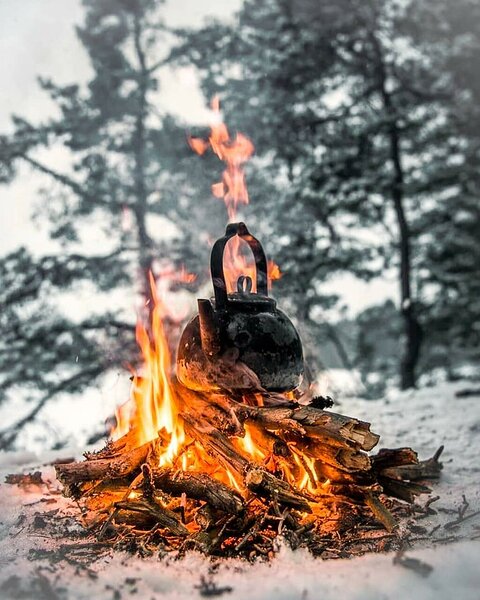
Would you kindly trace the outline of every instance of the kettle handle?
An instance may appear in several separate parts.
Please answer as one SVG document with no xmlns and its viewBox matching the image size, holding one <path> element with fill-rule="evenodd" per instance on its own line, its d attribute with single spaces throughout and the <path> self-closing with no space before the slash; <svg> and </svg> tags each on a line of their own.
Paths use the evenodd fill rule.
<svg viewBox="0 0 480 600">
<path fill-rule="evenodd" d="M 268 297 L 267 261 L 265 253 L 261 244 L 255 237 L 251 235 L 243 221 L 238 223 L 231 223 L 227 225 L 225 236 L 217 240 L 212 249 L 210 263 L 211 274 L 216 304 L 216 308 L 226 308 L 228 297 L 223 266 L 223 256 L 226 245 L 231 238 L 237 235 L 247 242 L 254 256 L 256 268 L 256 285 L 257 293 Z"/>
</svg>

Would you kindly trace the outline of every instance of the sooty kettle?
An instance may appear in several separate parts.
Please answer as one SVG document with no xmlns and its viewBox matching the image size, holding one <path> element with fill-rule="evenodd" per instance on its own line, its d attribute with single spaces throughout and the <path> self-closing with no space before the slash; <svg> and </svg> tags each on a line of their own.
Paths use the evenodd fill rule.
<svg viewBox="0 0 480 600">
<path fill-rule="evenodd" d="M 303 354 L 301 340 L 293 324 L 284 312 L 277 308 L 276 301 L 268 296 L 267 260 L 260 242 L 250 234 L 244 223 L 232 223 L 227 226 L 225 236 L 217 240 L 212 248 L 210 264 L 214 295 L 213 299 L 198 299 L 198 313 L 186 326 L 180 339 L 177 354 L 177 378 L 188 388 L 201 391 L 214 391 L 227 387 L 216 365 L 226 357 L 234 357 L 235 361 L 240 361 L 256 374 L 262 387 L 267 390 L 282 392 L 294 390 L 301 382 L 304 369 Z M 223 261 L 223 256 L 226 245 L 236 234 L 247 243 L 254 255 L 256 270 L 256 292 L 252 292 L 252 279 L 242 274 L 237 281 L 237 292 L 227 293 Z M 228 387 L 233 390 L 245 388 L 245 381 L 241 378 L 230 377 Z"/>
</svg>

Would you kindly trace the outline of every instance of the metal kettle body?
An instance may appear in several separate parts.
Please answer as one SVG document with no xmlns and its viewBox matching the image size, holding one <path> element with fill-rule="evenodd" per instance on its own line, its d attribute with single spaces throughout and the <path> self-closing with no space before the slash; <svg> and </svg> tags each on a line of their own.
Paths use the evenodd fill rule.
<svg viewBox="0 0 480 600">
<path fill-rule="evenodd" d="M 302 345 L 298 334 L 293 324 L 284 312 L 277 308 L 275 300 L 268 297 L 267 280 L 267 260 L 260 242 L 250 234 L 244 223 L 234 223 L 227 226 L 226 234 L 214 244 L 211 255 L 211 272 L 215 296 L 211 299 L 198 299 L 199 314 L 186 325 L 179 343 L 177 354 L 177 377 L 186 386 L 192 389 L 202 391 L 225 389 L 247 389 L 253 385 L 250 377 L 242 375 L 242 371 L 230 367 L 239 362 L 248 367 L 258 378 L 262 388 L 271 391 L 291 391 L 300 385 L 304 369 Z M 223 255 L 226 244 L 236 234 L 249 244 L 255 258 L 257 293 L 251 293 L 252 283 L 250 277 L 240 276 L 237 283 L 237 292 L 228 295 L 223 268 Z"/>
</svg>

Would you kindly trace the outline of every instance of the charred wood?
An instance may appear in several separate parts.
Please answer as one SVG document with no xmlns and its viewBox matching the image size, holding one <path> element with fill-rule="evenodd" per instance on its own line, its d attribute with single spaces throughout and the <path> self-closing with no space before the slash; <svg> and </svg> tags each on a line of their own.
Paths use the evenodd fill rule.
<svg viewBox="0 0 480 600">
<path fill-rule="evenodd" d="M 188 473 L 168 468 L 152 470 L 152 480 L 155 487 L 174 496 L 180 496 L 185 493 L 188 498 L 204 501 L 213 508 L 217 509 L 229 514 L 239 514 L 244 508 L 244 502 L 239 494 L 221 482 L 217 481 L 205 474 L 199 473 Z"/>
</svg>

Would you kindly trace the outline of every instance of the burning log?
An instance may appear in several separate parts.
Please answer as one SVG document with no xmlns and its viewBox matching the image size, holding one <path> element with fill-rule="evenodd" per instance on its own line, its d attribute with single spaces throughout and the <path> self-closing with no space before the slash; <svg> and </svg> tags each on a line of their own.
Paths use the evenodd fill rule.
<svg viewBox="0 0 480 600">
<path fill-rule="evenodd" d="M 265 407 L 252 406 L 238 402 L 224 394 L 217 393 L 207 398 L 200 392 L 194 392 L 186 388 L 177 381 L 173 385 L 184 406 L 184 412 L 188 410 L 189 414 L 200 414 L 214 427 L 225 432 L 242 432 L 242 424 L 247 420 L 260 423 L 269 431 L 275 431 L 279 430 L 292 431 L 309 438 L 316 438 L 327 444 L 344 448 L 351 447 L 367 451 L 373 449 L 378 442 L 379 436 L 370 431 L 370 424 L 353 418 L 312 407 L 299 405 L 278 394 L 269 394 L 263 391 L 263 398 L 275 398 L 277 406 Z M 282 405 L 278 406 L 281 398 Z"/>
<path fill-rule="evenodd" d="M 168 468 L 162 468 L 164 469 L 152 470 L 152 479 L 154 487 L 174 496 L 180 496 L 184 494 L 189 498 L 206 502 L 210 506 L 228 514 L 237 515 L 243 511 L 245 507 L 242 497 L 236 492 L 221 482 L 214 479 L 203 473 L 189 473 Z"/>
<path fill-rule="evenodd" d="M 317 459 L 323 463 L 344 472 L 350 473 L 370 471 L 371 463 L 369 456 L 364 452 L 348 448 L 328 444 L 328 440 L 322 443 L 318 438 L 307 438 L 308 433 L 303 439 L 292 437 L 294 446 L 298 452 L 302 453 L 307 456 Z"/>
<path fill-rule="evenodd" d="M 296 508 L 311 513 L 311 509 L 306 499 L 300 494 L 296 492 L 285 482 L 279 479 L 264 469 L 253 464 L 243 457 L 223 434 L 204 423 L 199 425 L 195 423 L 189 417 L 184 417 L 188 433 L 210 453 L 214 455 L 227 469 L 233 469 L 243 480 L 246 487 L 262 497 L 274 497 L 282 504 Z"/>
</svg>

